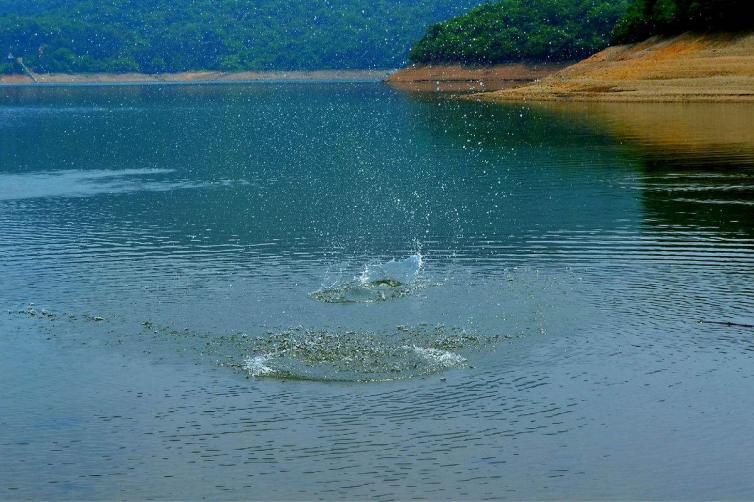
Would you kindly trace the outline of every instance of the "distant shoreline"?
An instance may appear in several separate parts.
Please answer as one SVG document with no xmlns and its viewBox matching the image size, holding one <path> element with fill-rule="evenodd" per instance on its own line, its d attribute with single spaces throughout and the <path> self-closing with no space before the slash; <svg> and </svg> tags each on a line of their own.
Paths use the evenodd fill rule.
<svg viewBox="0 0 754 502">
<path fill-rule="evenodd" d="M 34 73 L 37 84 L 29 76 L 18 74 L 0 76 L 0 86 L 8 87 L 15 86 L 74 85 L 130 85 L 153 84 L 209 84 L 259 82 L 315 82 L 319 81 L 348 82 L 378 82 L 386 79 L 394 70 L 319 70 L 317 71 L 269 71 L 247 72 L 222 72 L 202 71 L 158 74 L 126 73 L 40 74 Z"/>
</svg>

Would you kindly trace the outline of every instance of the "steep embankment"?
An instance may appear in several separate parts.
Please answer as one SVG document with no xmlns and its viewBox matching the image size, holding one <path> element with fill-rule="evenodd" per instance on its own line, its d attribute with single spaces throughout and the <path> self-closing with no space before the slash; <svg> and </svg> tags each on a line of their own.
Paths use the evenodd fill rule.
<svg viewBox="0 0 754 502">
<path fill-rule="evenodd" d="M 495 101 L 549 101 L 564 100 L 587 101 L 643 101 L 647 102 L 720 101 L 754 101 L 754 34 L 740 35 L 723 34 L 709 35 L 687 34 L 669 38 L 653 37 L 641 43 L 611 47 L 591 57 L 532 84 L 494 92 L 473 95 L 477 99 Z"/>
<path fill-rule="evenodd" d="M 543 64 L 511 64 L 486 67 L 472 67 L 457 65 L 437 65 L 415 66 L 402 69 L 394 73 L 386 80 L 391 86 L 403 90 L 425 92 L 450 92 L 491 91 L 520 86 L 548 76 L 564 68 L 565 64 L 545 63 Z"/>
</svg>

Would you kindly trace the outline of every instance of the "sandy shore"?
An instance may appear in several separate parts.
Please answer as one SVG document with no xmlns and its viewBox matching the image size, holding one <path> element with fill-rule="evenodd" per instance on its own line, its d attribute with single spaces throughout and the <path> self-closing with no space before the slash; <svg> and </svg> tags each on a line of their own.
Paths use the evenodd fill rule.
<svg viewBox="0 0 754 502">
<path fill-rule="evenodd" d="M 515 88 L 474 95 L 474 99 L 493 101 L 551 101 L 566 100 L 577 101 L 652 102 L 690 102 L 694 101 L 729 102 L 754 101 L 754 35 L 703 35 L 685 34 L 671 38 L 655 38 L 636 44 L 612 47 L 535 83 Z"/>
<path fill-rule="evenodd" d="M 398 89 L 419 92 L 478 92 L 505 89 L 526 84 L 546 77 L 564 68 L 564 64 L 551 64 L 512 64 L 489 67 L 468 67 L 457 65 L 415 66 L 402 69 L 394 73 L 386 80 L 388 84 Z"/>
<path fill-rule="evenodd" d="M 40 84 L 128 84 L 151 83 L 211 83 L 236 82 L 291 81 L 376 81 L 384 80 L 390 74 L 390 70 L 323 70 L 321 71 L 293 71 L 247 72 L 226 73 L 222 72 L 191 72 L 164 74 L 156 74 L 126 73 L 122 74 L 110 73 L 78 74 L 34 74 Z M 30 77 L 23 75 L 5 75 L 0 77 L 0 85 L 22 85 L 35 84 Z"/>
</svg>

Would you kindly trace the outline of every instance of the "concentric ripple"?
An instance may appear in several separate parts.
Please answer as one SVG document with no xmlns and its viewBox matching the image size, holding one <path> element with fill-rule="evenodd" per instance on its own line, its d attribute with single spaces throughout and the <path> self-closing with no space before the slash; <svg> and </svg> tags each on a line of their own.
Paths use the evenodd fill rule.
<svg viewBox="0 0 754 502">
<path fill-rule="evenodd" d="M 103 337 L 102 342 L 122 350 L 134 350 L 155 355 L 159 360 L 171 353 L 180 353 L 182 358 L 209 361 L 236 370 L 250 377 L 265 377 L 286 380 L 302 380 L 326 382 L 349 382 L 360 383 L 406 380 L 432 375 L 453 369 L 471 367 L 470 360 L 491 350 L 504 341 L 515 337 L 509 334 L 478 333 L 443 325 L 420 324 L 415 326 L 399 325 L 392 329 L 370 331 L 298 327 L 253 335 L 242 332 L 225 334 L 155 325 L 150 321 L 140 322 L 140 336 L 121 336 L 134 330 L 133 320 L 111 319 L 99 315 L 58 312 L 31 304 L 25 308 L 8 312 L 11 318 L 46 322 L 38 327 L 49 333 L 61 333 L 69 343 L 79 343 L 94 336 Z"/>
</svg>

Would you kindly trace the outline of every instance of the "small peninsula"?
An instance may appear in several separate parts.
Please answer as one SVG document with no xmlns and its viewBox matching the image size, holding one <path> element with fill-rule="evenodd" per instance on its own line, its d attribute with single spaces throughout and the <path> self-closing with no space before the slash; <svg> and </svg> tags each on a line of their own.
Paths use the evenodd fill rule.
<svg viewBox="0 0 754 502">
<path fill-rule="evenodd" d="M 520 86 L 551 75 L 571 63 L 592 55 L 608 46 L 613 28 L 628 7 L 628 0 L 544 0 L 536 2 L 521 0 L 499 0 L 472 9 L 465 14 L 431 26 L 420 40 L 414 44 L 409 53 L 411 65 L 393 74 L 387 81 L 395 88 L 418 91 L 490 91 Z"/>
<path fill-rule="evenodd" d="M 387 81 L 405 87 L 412 78 L 417 85 L 430 73 L 436 81 L 436 90 L 442 90 L 442 77 L 445 73 L 452 79 L 466 72 L 478 76 L 479 82 L 465 90 L 478 91 L 469 98 L 490 101 L 555 101 L 559 100 L 653 102 L 720 101 L 754 101 L 754 4 L 741 0 L 635 0 L 631 3 L 565 2 L 550 0 L 539 5 L 540 13 L 521 9 L 521 0 L 505 0 L 473 9 L 464 15 L 432 27 L 409 53 L 414 65 L 391 76 Z M 503 85 L 484 85 L 483 78 L 501 73 L 500 63 L 507 63 L 503 73 L 508 77 Z M 532 61 L 577 62 L 569 65 L 549 64 L 546 71 L 532 72 L 528 66 Z M 530 18 L 517 18 L 524 11 Z"/>
</svg>

